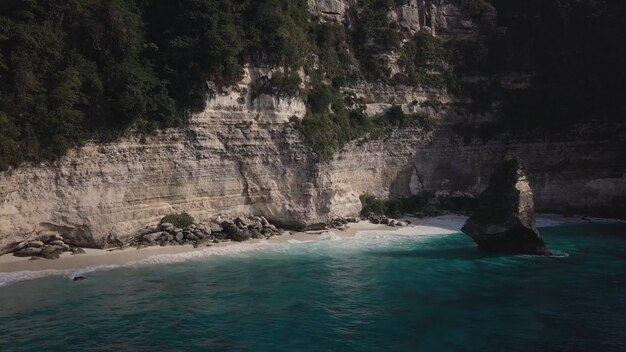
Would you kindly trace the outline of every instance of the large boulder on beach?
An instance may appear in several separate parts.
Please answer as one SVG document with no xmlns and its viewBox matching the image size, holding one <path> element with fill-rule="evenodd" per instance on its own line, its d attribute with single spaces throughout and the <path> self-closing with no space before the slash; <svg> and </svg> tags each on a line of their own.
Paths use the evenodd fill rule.
<svg viewBox="0 0 626 352">
<path fill-rule="evenodd" d="M 521 161 L 517 158 L 507 157 L 497 168 L 492 175 L 487 188 L 481 195 L 479 207 L 463 226 L 462 231 L 469 236 L 477 243 L 479 248 L 486 251 L 513 254 L 552 255 L 550 251 L 539 234 L 534 215 L 533 193 L 526 173 Z"/>
<path fill-rule="evenodd" d="M 249 240 L 251 236 L 250 232 L 246 229 L 242 229 L 232 222 L 224 221 L 222 224 L 224 231 L 227 235 L 227 238 L 233 241 L 241 242 Z"/>
<path fill-rule="evenodd" d="M 32 256 L 39 255 L 43 252 L 41 247 L 26 247 L 19 249 L 13 253 L 15 256 L 24 257 L 28 257 Z"/>
<path fill-rule="evenodd" d="M 50 245 L 51 246 L 46 246 L 42 249 L 41 254 L 42 257 L 48 259 L 56 259 L 60 258 L 60 255 L 64 252 L 64 248 L 60 246 Z"/>
</svg>

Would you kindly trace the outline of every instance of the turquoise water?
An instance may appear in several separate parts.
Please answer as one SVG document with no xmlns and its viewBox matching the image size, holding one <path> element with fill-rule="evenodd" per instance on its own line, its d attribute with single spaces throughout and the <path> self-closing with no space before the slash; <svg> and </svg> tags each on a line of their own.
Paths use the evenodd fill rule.
<svg viewBox="0 0 626 352">
<path fill-rule="evenodd" d="M 626 224 L 603 224 L 554 227 L 542 229 L 545 240 L 560 257 L 551 259 L 523 256 L 510 257 L 484 254 L 476 250 L 471 240 L 460 234 L 431 236 L 373 235 L 351 239 L 292 244 L 226 255 L 212 256 L 174 264 L 140 266 L 88 272 L 87 280 L 74 282 L 64 275 L 14 283 L 0 287 L 0 351 L 482 351 L 626 351 Z"/>
</svg>

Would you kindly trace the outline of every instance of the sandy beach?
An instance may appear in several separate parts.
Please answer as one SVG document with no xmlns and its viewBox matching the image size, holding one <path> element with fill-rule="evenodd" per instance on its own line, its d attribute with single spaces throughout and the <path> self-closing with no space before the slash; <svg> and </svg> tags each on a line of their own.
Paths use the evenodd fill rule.
<svg viewBox="0 0 626 352">
<path fill-rule="evenodd" d="M 224 242 L 206 247 L 195 248 L 190 245 L 168 246 L 162 247 L 156 246 L 139 249 L 133 247 L 111 250 L 85 249 L 85 254 L 73 255 L 68 252 L 63 254 L 60 259 L 52 260 L 41 259 L 37 260 L 30 260 L 30 258 L 18 257 L 8 254 L 0 257 L 0 273 L 35 272 L 42 273 L 46 271 L 67 271 L 74 270 L 78 271 L 93 268 L 111 266 L 113 267 L 145 262 L 150 259 L 161 256 L 180 255 L 189 258 L 200 256 L 207 251 L 217 251 L 228 249 L 234 252 L 248 250 L 253 246 L 261 247 L 265 245 L 270 246 L 292 242 L 321 241 L 337 236 L 346 239 L 354 236 L 360 233 L 375 232 L 399 233 L 409 235 L 429 235 L 458 233 L 468 217 L 456 215 L 446 215 L 437 217 L 421 219 L 408 217 L 400 220 L 410 222 L 409 226 L 392 228 L 385 225 L 378 225 L 365 221 L 351 224 L 343 231 L 338 230 L 303 232 L 291 232 L 287 231 L 281 236 L 276 236 L 266 240 L 252 240 L 240 243 L 236 242 Z M 537 217 L 538 226 L 543 227 L 567 224 L 578 224 L 588 222 L 614 222 L 618 220 L 573 217 L 569 218 L 558 215 L 543 214 Z"/>
<path fill-rule="evenodd" d="M 343 238 L 353 237 L 360 231 L 392 231 L 396 229 L 383 225 L 377 225 L 362 221 L 352 224 L 343 231 L 335 230 L 323 232 L 318 231 L 304 232 L 292 232 L 286 231 L 282 236 L 275 236 L 267 240 L 251 240 L 244 242 L 223 242 L 206 247 L 195 248 L 191 245 L 167 246 L 155 246 L 138 249 L 131 247 L 123 249 L 104 250 L 98 249 L 85 249 L 86 254 L 76 255 L 66 252 L 59 259 L 53 260 L 40 259 L 35 261 L 24 257 L 16 257 L 11 254 L 0 256 L 0 273 L 27 271 L 58 270 L 78 270 L 91 267 L 108 266 L 119 266 L 147 259 L 155 256 L 170 255 L 211 250 L 218 248 L 237 246 L 248 246 L 256 244 L 264 244 L 272 245 L 284 243 L 291 241 L 321 241 L 327 236 L 337 235 Z"/>
</svg>

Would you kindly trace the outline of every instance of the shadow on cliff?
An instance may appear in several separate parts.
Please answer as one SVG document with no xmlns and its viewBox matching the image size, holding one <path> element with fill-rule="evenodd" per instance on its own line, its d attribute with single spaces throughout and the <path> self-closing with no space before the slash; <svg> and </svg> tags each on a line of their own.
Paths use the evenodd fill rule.
<svg viewBox="0 0 626 352">
<path fill-rule="evenodd" d="M 430 141 L 419 148 L 396 176 L 390 186 L 390 197 L 409 197 L 424 192 L 435 194 L 441 191 L 450 193 L 457 192 L 469 193 L 477 197 L 484 188 L 491 172 L 495 167 L 494 161 L 502 159 L 508 150 L 506 143 L 499 143 L 495 141 L 484 143 L 464 143 L 461 137 L 454 133 L 448 124 L 442 124 L 436 128 Z"/>
</svg>

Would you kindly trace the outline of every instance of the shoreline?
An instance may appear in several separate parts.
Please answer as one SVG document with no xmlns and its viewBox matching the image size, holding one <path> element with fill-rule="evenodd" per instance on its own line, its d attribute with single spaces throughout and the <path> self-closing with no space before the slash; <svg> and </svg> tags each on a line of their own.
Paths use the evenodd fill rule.
<svg viewBox="0 0 626 352">
<path fill-rule="evenodd" d="M 17 257 L 10 254 L 0 256 L 0 274 L 28 271 L 35 271 L 58 270 L 63 271 L 74 270 L 78 271 L 94 267 L 121 266 L 137 263 L 156 256 L 167 255 L 175 255 L 189 253 L 197 253 L 224 248 L 262 244 L 267 244 L 268 246 L 284 244 L 291 241 L 304 242 L 312 242 L 324 240 L 325 235 L 336 235 L 345 238 L 350 238 L 363 231 L 394 231 L 401 228 L 391 228 L 385 225 L 378 225 L 363 221 L 352 224 L 343 231 L 335 230 L 326 231 L 319 235 L 319 231 L 301 232 L 292 232 L 286 231 L 282 236 L 275 236 L 268 239 L 253 239 L 243 242 L 222 242 L 206 247 L 195 248 L 191 245 L 163 246 L 152 246 L 139 249 L 132 247 L 121 249 L 92 249 L 84 248 L 85 254 L 73 255 L 68 252 L 63 253 L 59 259 L 50 260 L 46 259 L 32 260 L 27 257 Z"/>
<path fill-rule="evenodd" d="M 394 227 L 362 221 L 350 224 L 344 231 L 331 229 L 320 234 L 318 231 L 304 232 L 286 232 L 280 236 L 275 236 L 267 240 L 255 239 L 244 242 L 223 242 L 206 247 L 195 248 L 191 245 L 165 246 L 155 246 L 138 249 L 131 247 L 123 249 L 106 250 L 98 249 L 85 249 L 85 254 L 73 255 L 68 252 L 63 254 L 59 259 L 51 260 L 44 259 L 34 260 L 23 257 L 16 257 L 11 254 L 0 256 L 0 286 L 4 285 L 3 277 L 13 276 L 22 273 L 32 273 L 32 279 L 52 275 L 70 275 L 72 271 L 80 273 L 96 270 L 100 268 L 112 268 L 135 265 L 158 263 L 157 258 L 161 256 L 181 255 L 180 262 L 196 257 L 206 256 L 210 252 L 218 252 L 225 249 L 234 253 L 247 250 L 256 246 L 260 249 L 282 244 L 323 241 L 338 237 L 342 239 L 353 238 L 361 233 L 368 233 L 373 231 L 391 234 L 418 235 L 441 235 L 459 233 L 468 216 L 456 215 L 444 215 L 439 217 L 424 218 L 402 217 L 401 221 L 411 221 L 410 225 L 403 227 Z M 554 214 L 541 214 L 537 216 L 537 227 L 545 227 L 591 223 L 623 223 L 624 220 L 595 218 L 566 217 Z M 23 281 L 9 278 L 8 282 Z"/>
</svg>

